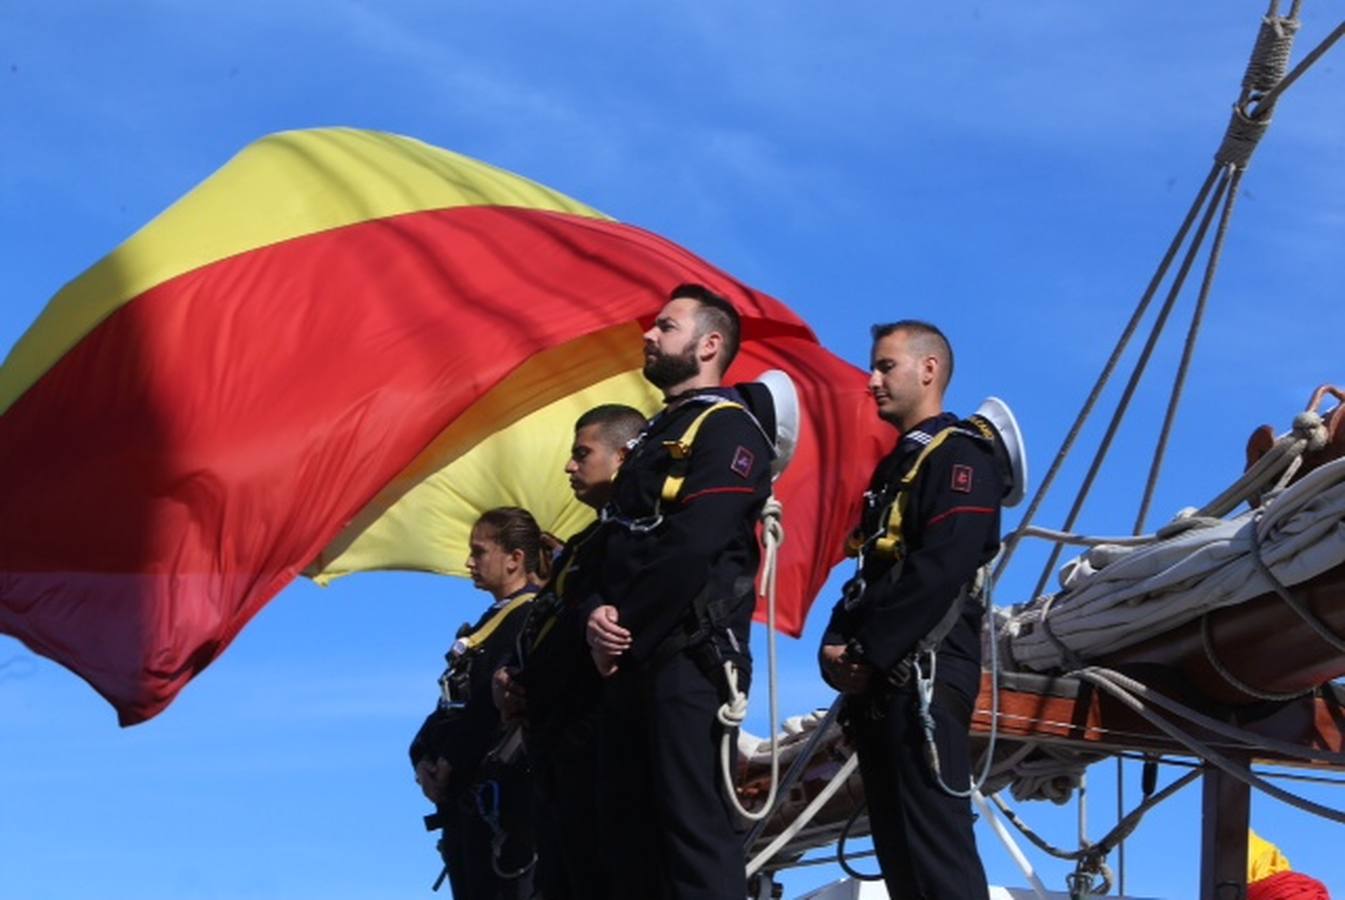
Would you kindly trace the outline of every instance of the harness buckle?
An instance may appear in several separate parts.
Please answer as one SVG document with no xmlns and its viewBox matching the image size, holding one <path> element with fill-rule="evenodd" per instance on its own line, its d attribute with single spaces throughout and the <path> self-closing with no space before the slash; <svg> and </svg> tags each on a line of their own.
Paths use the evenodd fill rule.
<svg viewBox="0 0 1345 900">
<path fill-rule="evenodd" d="M 853 610 L 860 602 L 868 586 L 862 575 L 857 573 L 843 584 L 842 589 L 843 608 L 848 612 Z"/>
<path fill-rule="evenodd" d="M 651 532 L 660 527 L 664 520 L 662 513 L 657 511 L 653 516 L 633 518 L 627 517 L 611 512 L 609 507 L 605 507 L 600 514 L 600 520 L 605 524 L 611 523 L 622 527 L 633 533 L 642 534 Z"/>
</svg>

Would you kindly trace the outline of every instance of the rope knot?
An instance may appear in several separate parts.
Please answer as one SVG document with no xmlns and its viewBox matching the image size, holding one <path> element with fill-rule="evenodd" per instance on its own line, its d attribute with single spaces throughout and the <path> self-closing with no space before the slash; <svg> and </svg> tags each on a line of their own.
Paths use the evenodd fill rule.
<svg viewBox="0 0 1345 900">
<path fill-rule="evenodd" d="M 1329 438 L 1328 431 L 1322 418 L 1316 411 L 1306 410 L 1296 415 L 1293 424 L 1293 433 L 1307 441 L 1307 450 L 1312 451 L 1319 450 L 1326 446 Z"/>
<path fill-rule="evenodd" d="M 729 699 L 719 707 L 717 717 L 719 722 L 727 728 L 739 728 L 746 719 L 748 711 L 749 696 L 738 689 L 738 674 L 736 666 L 731 662 L 725 662 L 724 671 L 728 687 Z"/>
<path fill-rule="evenodd" d="M 765 536 L 771 538 L 777 546 L 784 542 L 784 531 L 782 521 L 783 508 L 781 502 L 772 494 L 767 498 L 760 514 Z"/>
<path fill-rule="evenodd" d="M 1294 40 L 1300 25 L 1297 18 L 1272 15 L 1264 17 L 1243 78 L 1241 95 L 1236 103 L 1222 143 L 1215 155 L 1216 162 L 1241 170 L 1246 168 L 1253 152 L 1269 126 L 1274 103 L 1264 107 L 1257 105 L 1257 101 L 1275 88 L 1286 77 Z"/>
</svg>

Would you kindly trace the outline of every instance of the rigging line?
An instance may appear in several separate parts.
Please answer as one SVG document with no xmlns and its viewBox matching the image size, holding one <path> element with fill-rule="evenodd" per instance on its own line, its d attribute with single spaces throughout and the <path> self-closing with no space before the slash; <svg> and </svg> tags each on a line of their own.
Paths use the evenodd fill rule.
<svg viewBox="0 0 1345 900">
<path fill-rule="evenodd" d="M 823 718 L 815 728 L 807 743 L 794 759 L 783 778 L 779 783 L 778 796 L 786 797 L 813 758 L 818 745 L 826 734 L 838 714 L 843 701 L 843 695 L 838 693 Z M 768 823 L 769 819 L 763 819 L 754 823 L 743 843 L 745 849 L 750 849 L 760 837 Z"/>
<path fill-rule="evenodd" d="M 1274 780 L 1284 780 L 1318 784 L 1340 788 L 1345 787 L 1345 778 L 1285 772 L 1277 772 L 1261 769 L 1256 771 L 1261 777 Z"/>
<path fill-rule="evenodd" d="M 1162 765 L 1190 769 L 1200 768 L 1200 764 L 1181 760 L 1173 759 L 1163 756 L 1153 756 L 1131 751 L 1119 751 L 1115 755 L 1119 758 L 1133 761 L 1152 762 Z"/>
<path fill-rule="evenodd" d="M 846 844 L 854 825 L 867 808 L 867 799 L 858 805 L 847 821 L 840 835 L 837 845 L 835 860 L 847 875 L 855 880 L 866 882 L 883 880 L 882 872 L 875 874 L 861 872 L 853 868 L 849 863 L 846 851 Z"/>
<path fill-rule="evenodd" d="M 1338 652 L 1345 653 L 1345 639 L 1334 633 L 1323 619 L 1312 611 L 1304 600 L 1294 595 L 1272 571 L 1263 556 L 1260 526 L 1264 517 L 1264 512 L 1253 523 L 1249 533 L 1251 541 L 1251 558 L 1260 574 L 1267 580 L 1278 597 L 1322 640 Z"/>
<path fill-rule="evenodd" d="M 1102 678 L 1114 688 L 1121 690 L 1145 703 L 1150 703 L 1197 726 L 1241 745 L 1245 749 L 1272 751 L 1289 759 L 1301 759 L 1338 766 L 1345 765 L 1345 754 L 1329 751 L 1316 750 L 1256 734 L 1201 713 L 1151 689 L 1146 685 L 1117 671 L 1100 667 L 1089 667 L 1080 671 L 1079 676 L 1087 679 Z"/>
<path fill-rule="evenodd" d="M 1158 539 L 1155 534 L 1146 534 L 1123 537 L 1111 536 L 1095 536 L 1066 532 L 1035 526 L 1029 526 L 1019 530 L 1022 537 L 1039 538 L 1064 544 L 1090 547 L 1103 544 L 1121 546 L 1144 546 Z"/>
<path fill-rule="evenodd" d="M 993 580 L 997 581 L 1009 563 L 1022 536 L 1022 530 L 1031 524 L 1107 384 L 1165 277 L 1172 262 L 1183 244 L 1190 229 L 1204 206 L 1221 168 L 1214 164 L 1144 292 L 1123 332 L 1057 453 L 1049 469 L 1035 493 L 1018 528 L 1007 539 L 1003 553 L 996 567 Z"/>
<path fill-rule="evenodd" d="M 857 768 L 859 762 L 857 753 L 851 753 L 844 763 L 827 784 L 805 808 L 790 826 L 783 831 L 765 848 L 756 855 L 747 865 L 747 874 L 749 878 L 763 867 L 771 858 L 799 834 L 825 805 L 837 791 L 841 789 Z"/>
<path fill-rule="evenodd" d="M 1269 116 L 1280 96 L 1295 82 L 1338 41 L 1345 36 L 1345 21 L 1342 21 L 1321 43 L 1306 55 L 1302 61 L 1272 89 L 1256 101 L 1255 109 L 1248 113 L 1250 119 L 1259 119 Z"/>
<path fill-rule="evenodd" d="M 1323 775 L 1311 775 L 1298 772 L 1282 772 L 1266 768 L 1252 769 L 1258 775 L 1269 780 L 1284 780 L 1310 783 L 1339 788 L 1345 788 L 1345 777 L 1335 777 Z M 1153 761 L 1160 765 L 1188 769 L 1201 769 L 1201 763 L 1162 757 L 1150 757 L 1140 753 L 1122 751 L 1115 754 L 1118 759 L 1146 762 Z"/>
<path fill-rule="evenodd" d="M 1136 535 L 1142 534 L 1165 456 L 1172 429 L 1180 403 L 1209 297 L 1221 257 L 1244 169 L 1238 167 L 1232 171 L 1224 201 L 1223 208 L 1207 261 L 1203 280 L 1187 334 L 1182 356 L 1174 381 L 1164 421 L 1156 447 L 1142 500 L 1133 530 Z"/>
<path fill-rule="evenodd" d="M 1255 788 L 1294 807 L 1341 824 L 1345 824 L 1345 812 L 1328 807 L 1282 789 L 1260 777 L 1248 768 L 1237 764 L 1147 708 L 1145 704 L 1127 691 L 1112 683 L 1105 677 L 1084 670 L 1080 675 L 1112 694 L 1113 696 L 1201 758 L 1247 786 Z"/>
<path fill-rule="evenodd" d="M 800 859 L 784 864 L 774 871 L 782 871 L 792 868 L 801 868 L 836 864 L 836 858 L 832 855 L 821 857 Z M 876 856 L 876 850 L 867 850 L 846 855 L 847 859 L 852 861 Z"/>
<path fill-rule="evenodd" d="M 1146 368 L 1203 243 L 1210 224 L 1228 185 L 1228 169 L 1218 166 L 1219 181 L 1170 289 L 1124 391 L 1078 493 L 1062 530 L 1067 531 L 1072 529 L 1089 494 Z M 1053 549 L 1031 596 L 1036 597 L 1041 595 L 1061 553 L 1061 546 L 1057 545 Z"/>
<path fill-rule="evenodd" d="M 1120 839 L 1133 832 L 1147 812 L 1179 791 L 1201 776 L 1203 770 L 1193 769 L 1146 799 L 1118 823 L 1116 827 L 1098 842 L 1081 846 L 1078 850 L 1068 851 L 1052 845 L 1034 831 L 997 792 L 989 798 L 1006 818 L 1030 841 L 1042 851 L 1056 858 L 1068 861 L 1077 861 L 1091 854 L 1105 856 Z"/>
</svg>

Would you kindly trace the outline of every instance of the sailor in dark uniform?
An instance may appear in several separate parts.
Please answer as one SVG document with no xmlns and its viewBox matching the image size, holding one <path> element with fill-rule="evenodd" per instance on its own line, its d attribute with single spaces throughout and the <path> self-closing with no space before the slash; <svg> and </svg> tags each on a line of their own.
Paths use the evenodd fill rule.
<svg viewBox="0 0 1345 900">
<path fill-rule="evenodd" d="M 617 477 L 604 517 L 606 531 L 602 573 L 587 626 L 595 666 L 605 678 L 600 742 L 602 839 L 617 896 L 742 900 L 746 891 L 741 835 L 728 806 L 718 758 L 723 727 L 715 716 L 725 697 L 724 662 L 735 664 L 744 690 L 749 676 L 749 630 L 760 554 L 755 529 L 764 502 L 769 495 L 773 424 L 751 410 L 752 394 L 718 386 L 738 347 L 739 316 L 727 302 L 698 284 L 677 287 L 645 336 L 645 378 L 665 392 L 666 405 L 641 434 Z"/>
<path fill-rule="evenodd" d="M 596 734 L 601 682 L 585 643 L 583 602 L 595 591 L 602 561 L 601 521 L 596 521 L 568 540 L 553 564 L 553 574 L 529 610 L 513 655 L 495 674 L 495 699 L 506 721 L 522 721 L 535 799 L 534 817 L 538 842 L 538 885 L 546 900 L 603 900 L 612 896 L 604 874 L 603 854 L 596 840 L 597 747 Z M 647 424 L 643 413 L 626 405 L 608 404 L 591 409 L 577 420 L 570 459 L 564 467 L 577 500 L 599 511 L 611 497 L 613 479 L 627 452 L 627 446 Z"/>
<path fill-rule="evenodd" d="M 982 604 L 974 594 L 979 572 L 998 550 L 1001 503 L 1011 482 L 1007 454 L 995 430 L 978 418 L 962 422 L 942 409 L 943 395 L 952 373 L 952 351 L 941 331 L 925 322 L 905 321 L 875 328 L 870 385 L 879 416 L 902 431 L 902 440 L 875 470 L 855 544 L 862 567 L 833 612 L 821 648 L 822 677 L 846 695 L 842 718 L 857 748 L 874 843 L 890 897 L 930 900 L 982 900 L 987 897 L 986 879 L 975 845 L 969 800 L 943 789 L 966 792 L 970 781 L 969 726 L 980 684 Z M 917 675 L 933 677 L 932 713 L 938 768 L 937 778 L 920 717 Z M 932 643 L 938 665 L 924 653 L 913 667 L 914 651 Z"/>
<path fill-rule="evenodd" d="M 439 847 L 455 899 L 460 900 L 526 900 L 533 897 L 534 844 L 530 820 L 531 793 L 525 760 L 504 728 L 491 696 L 491 676 L 514 645 L 525 618 L 524 613 L 547 573 L 548 555 L 544 552 L 539 526 L 525 509 L 502 507 L 485 512 L 472 528 L 467 568 L 475 586 L 491 594 L 495 601 L 476 623 L 463 626 L 447 657 L 449 666 L 441 679 L 441 700 L 412 741 L 409 754 L 424 796 L 436 804 L 436 814 L 427 818 L 427 827 L 443 828 Z"/>
</svg>

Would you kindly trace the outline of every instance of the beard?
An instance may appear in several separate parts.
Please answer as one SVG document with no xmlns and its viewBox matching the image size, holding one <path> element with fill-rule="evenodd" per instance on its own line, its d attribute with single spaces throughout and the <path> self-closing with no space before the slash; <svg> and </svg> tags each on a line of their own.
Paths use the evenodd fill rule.
<svg viewBox="0 0 1345 900">
<path fill-rule="evenodd" d="M 643 375 L 651 384 L 661 389 L 666 389 L 694 377 L 700 373 L 700 363 L 695 354 L 695 346 L 691 345 L 681 354 L 665 354 L 655 351 L 656 355 L 647 361 L 643 369 Z"/>
</svg>

